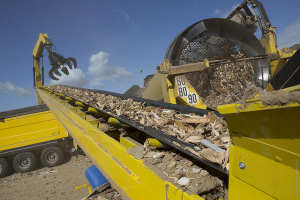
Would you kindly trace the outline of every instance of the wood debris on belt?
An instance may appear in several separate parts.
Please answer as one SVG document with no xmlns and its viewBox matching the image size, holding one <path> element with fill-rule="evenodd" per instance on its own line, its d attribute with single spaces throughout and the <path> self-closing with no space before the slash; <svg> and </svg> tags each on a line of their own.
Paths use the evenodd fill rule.
<svg viewBox="0 0 300 200">
<path fill-rule="evenodd" d="M 260 92 L 261 90 L 255 86 L 254 79 L 254 71 L 253 66 L 251 61 L 244 61 L 238 62 L 214 66 L 208 68 L 201 72 L 191 73 L 185 75 L 200 96 L 205 100 L 205 104 L 209 107 L 215 109 L 220 105 L 238 102 L 246 99 Z M 243 57 L 245 55 L 239 55 L 237 58 Z"/>
<path fill-rule="evenodd" d="M 200 147 L 199 149 L 194 149 L 186 147 L 187 150 L 209 162 L 220 165 L 228 171 L 229 167 L 228 159 L 229 151 L 230 139 L 226 121 L 216 115 L 212 112 L 210 112 L 206 115 L 201 116 L 193 113 L 185 114 L 181 114 L 177 111 L 170 109 L 164 109 L 157 107 L 149 106 L 145 106 L 145 103 L 135 101 L 132 99 L 123 99 L 115 96 L 97 93 L 90 91 L 59 85 L 49 85 L 48 88 L 60 93 L 61 93 L 83 102 L 91 106 L 101 110 L 107 109 L 111 111 L 113 115 L 118 116 L 123 115 L 140 123 L 146 126 L 148 126 L 161 131 L 182 141 L 196 145 Z M 207 143 L 225 150 L 221 152 L 216 151 L 211 148 L 204 146 L 201 142 L 204 138 Z M 201 147 L 202 151 L 198 151 Z"/>
</svg>

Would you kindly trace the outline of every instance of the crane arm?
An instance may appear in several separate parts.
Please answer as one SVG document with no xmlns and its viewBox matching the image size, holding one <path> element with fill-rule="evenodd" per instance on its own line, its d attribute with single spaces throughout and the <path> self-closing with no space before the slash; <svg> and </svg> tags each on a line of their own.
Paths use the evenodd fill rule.
<svg viewBox="0 0 300 200">
<path fill-rule="evenodd" d="M 45 46 L 52 46 L 52 44 L 47 34 L 44 34 L 40 33 L 39 38 L 34 48 L 33 53 L 33 69 L 34 87 L 38 88 L 42 86 L 43 84 L 44 69 L 43 65 L 41 70 L 40 61 L 43 56 L 43 51 Z M 37 100 L 39 105 L 43 104 L 43 102 L 41 98 L 37 94 Z"/>
<path fill-rule="evenodd" d="M 34 87 L 38 88 L 44 85 L 44 72 L 43 61 L 42 64 L 42 68 L 41 65 L 41 58 L 43 58 L 43 52 L 44 48 L 46 48 L 49 55 L 49 60 L 52 67 L 49 72 L 49 75 L 51 79 L 55 80 L 59 80 L 58 76 L 59 77 L 63 75 L 60 72 L 60 71 L 67 75 L 69 75 L 69 69 L 76 68 L 77 64 L 76 60 L 73 58 L 65 58 L 60 54 L 51 50 L 53 44 L 46 33 L 44 34 L 40 33 L 39 38 L 34 48 L 33 53 L 33 65 Z M 38 104 L 40 105 L 44 103 L 37 93 Z M 56 76 L 53 75 L 55 74 Z"/>
</svg>

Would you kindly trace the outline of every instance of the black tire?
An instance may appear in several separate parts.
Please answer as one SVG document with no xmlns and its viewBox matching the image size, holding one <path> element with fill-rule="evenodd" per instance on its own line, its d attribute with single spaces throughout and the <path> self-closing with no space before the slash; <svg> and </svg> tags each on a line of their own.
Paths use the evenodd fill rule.
<svg viewBox="0 0 300 200">
<path fill-rule="evenodd" d="M 35 155 L 31 152 L 25 152 L 16 155 L 13 160 L 13 167 L 17 173 L 18 172 L 23 173 L 31 171 L 35 169 L 37 165 L 37 161 Z"/>
<path fill-rule="evenodd" d="M 51 147 L 49 147 L 44 149 L 41 154 L 40 158 L 43 165 L 43 166 L 47 167 L 51 167 L 56 166 L 62 164 L 64 156 L 62 151 L 59 147 L 55 146 Z"/>
<path fill-rule="evenodd" d="M 4 158 L 0 158 L 0 178 L 7 176 L 9 172 L 9 169 L 7 160 Z"/>
</svg>

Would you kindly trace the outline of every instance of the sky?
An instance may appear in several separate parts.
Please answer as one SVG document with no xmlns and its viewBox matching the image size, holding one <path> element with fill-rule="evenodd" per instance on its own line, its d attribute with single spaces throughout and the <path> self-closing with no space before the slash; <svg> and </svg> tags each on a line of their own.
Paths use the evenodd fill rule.
<svg viewBox="0 0 300 200">
<path fill-rule="evenodd" d="M 77 69 L 70 71 L 70 76 L 63 76 L 60 81 L 55 82 L 49 78 L 48 72 L 51 68 L 48 61 L 48 54 L 44 50 L 45 84 L 64 84 L 123 93 L 133 85 L 143 86 L 143 80 L 147 75 L 155 73 L 156 66 L 160 65 L 169 44 L 177 34 L 189 26 L 198 21 L 209 18 L 224 18 L 243 1 L 227 0 L 212 0 L 208 1 L 198 0 L 70 0 L 0 0 L 0 103 L 0 112 L 23 107 L 32 106 L 37 104 L 35 89 L 33 87 L 33 65 L 32 52 L 40 33 L 47 33 L 50 39 L 56 46 L 56 51 L 66 57 L 74 57 L 77 61 Z M 300 0 L 283 1 L 277 0 L 265 0 L 263 3 L 272 25 L 277 27 L 278 44 L 280 48 L 298 43 L 300 44 L 300 16 L 299 12 Z"/>
</svg>

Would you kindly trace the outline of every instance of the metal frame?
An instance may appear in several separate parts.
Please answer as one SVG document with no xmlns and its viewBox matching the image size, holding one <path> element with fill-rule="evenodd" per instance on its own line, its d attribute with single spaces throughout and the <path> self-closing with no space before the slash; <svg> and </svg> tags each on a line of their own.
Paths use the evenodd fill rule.
<svg viewBox="0 0 300 200">
<path fill-rule="evenodd" d="M 126 147 L 103 132 L 99 128 L 99 121 L 86 113 L 83 113 L 80 106 L 75 107 L 68 103 L 69 101 L 60 99 L 61 94 L 54 94 L 44 89 L 37 89 L 38 94 L 68 131 L 74 140 L 95 164 L 102 173 L 121 194 L 123 198 L 128 199 L 203 199 L 196 195 L 189 196 L 185 193 L 170 183 L 161 179 L 152 171 L 142 163 L 144 161 L 135 159 L 135 158 L 127 153 L 127 147 Z M 122 138 L 122 140 L 126 140 L 126 138 Z"/>
</svg>

